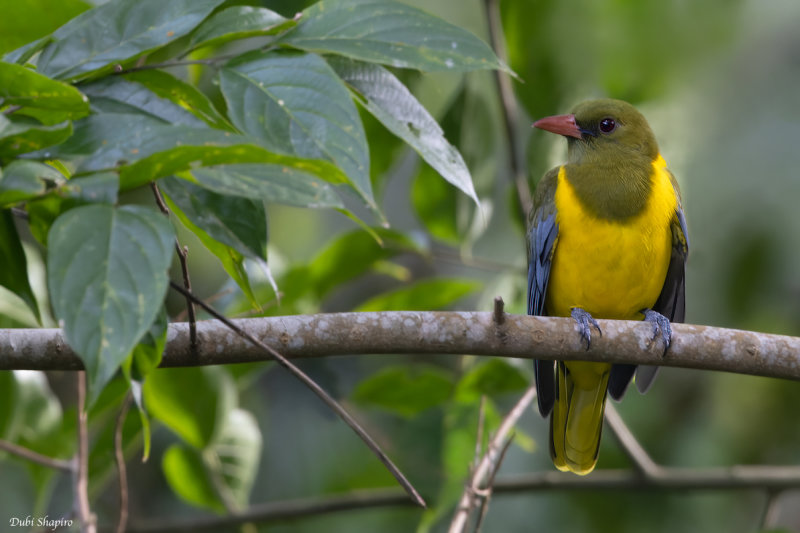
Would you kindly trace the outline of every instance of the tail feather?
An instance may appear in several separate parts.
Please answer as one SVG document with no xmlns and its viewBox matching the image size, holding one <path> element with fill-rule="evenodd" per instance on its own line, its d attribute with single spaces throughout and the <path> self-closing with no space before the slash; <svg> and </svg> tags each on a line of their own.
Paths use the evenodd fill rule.
<svg viewBox="0 0 800 533">
<path fill-rule="evenodd" d="M 610 373 L 611 365 L 604 363 L 576 362 L 559 362 L 557 366 L 557 377 L 556 400 L 551 416 L 550 435 L 550 450 L 555 466 L 561 471 L 570 471 L 584 476 L 593 470 L 597 461 L 602 428 L 607 386 Z"/>
</svg>

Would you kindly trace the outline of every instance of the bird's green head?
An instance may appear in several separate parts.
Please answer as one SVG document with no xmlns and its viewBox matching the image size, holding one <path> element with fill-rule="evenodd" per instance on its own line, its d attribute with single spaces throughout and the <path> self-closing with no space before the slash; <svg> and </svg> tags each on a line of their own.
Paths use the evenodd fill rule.
<svg viewBox="0 0 800 533">
<path fill-rule="evenodd" d="M 600 99 L 582 102 L 576 106 L 571 114 L 547 117 L 534 122 L 533 126 L 550 132 L 567 136 L 569 161 L 573 163 L 601 161 L 608 158 L 615 159 L 622 157 L 646 157 L 650 162 L 658 156 L 658 148 L 654 135 L 643 115 L 627 102 L 611 99 Z"/>
</svg>

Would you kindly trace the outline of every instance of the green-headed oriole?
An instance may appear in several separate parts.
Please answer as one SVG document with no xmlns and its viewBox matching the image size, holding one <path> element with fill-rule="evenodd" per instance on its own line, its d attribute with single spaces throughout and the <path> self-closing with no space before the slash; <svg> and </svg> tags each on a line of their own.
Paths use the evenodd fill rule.
<svg viewBox="0 0 800 533">
<path fill-rule="evenodd" d="M 620 100 L 602 99 L 580 103 L 571 114 L 548 117 L 534 122 L 534 127 L 565 136 L 568 142 L 568 162 L 546 173 L 536 187 L 528 234 L 528 315 L 573 316 L 589 349 L 592 327 L 600 330 L 595 318 L 635 320 L 643 319 L 653 324 L 654 339 L 660 335 L 667 350 L 671 339 L 670 321 L 684 321 L 684 266 L 688 251 L 687 233 L 678 184 L 661 156 L 654 136 L 644 117 L 631 105 Z M 550 416 L 550 451 L 556 468 L 583 475 L 592 471 L 597 461 L 607 392 L 618 401 L 636 371 L 636 386 L 643 393 L 653 381 L 657 367 L 585 362 L 557 362 L 537 360 L 534 365 L 541 416 Z"/>
</svg>

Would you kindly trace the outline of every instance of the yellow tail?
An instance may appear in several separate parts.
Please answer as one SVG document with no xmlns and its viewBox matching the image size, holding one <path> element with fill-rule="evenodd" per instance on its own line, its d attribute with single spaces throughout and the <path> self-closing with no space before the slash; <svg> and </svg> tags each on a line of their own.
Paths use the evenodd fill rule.
<svg viewBox="0 0 800 533">
<path fill-rule="evenodd" d="M 555 465 L 560 470 L 573 472 L 579 475 L 585 475 L 593 470 L 597 461 L 602 428 L 607 386 L 610 373 L 611 365 L 606 363 L 576 362 L 559 362 L 557 366 L 557 396 L 551 417 L 550 434 L 550 452 Z"/>
</svg>

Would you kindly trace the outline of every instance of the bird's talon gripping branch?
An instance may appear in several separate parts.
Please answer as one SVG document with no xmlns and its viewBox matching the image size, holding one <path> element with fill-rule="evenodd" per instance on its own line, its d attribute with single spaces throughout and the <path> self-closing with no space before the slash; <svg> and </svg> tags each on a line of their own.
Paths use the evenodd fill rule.
<svg viewBox="0 0 800 533">
<path fill-rule="evenodd" d="M 660 336 L 664 344 L 664 350 L 661 357 L 665 356 L 671 344 L 672 338 L 672 331 L 670 321 L 663 315 L 650 309 L 646 309 L 641 311 L 645 315 L 644 321 L 651 323 L 653 334 L 649 344 L 652 344 Z"/>
<path fill-rule="evenodd" d="M 588 312 L 583 309 L 578 307 L 571 308 L 571 316 L 577 323 L 579 327 L 581 338 L 586 341 L 586 350 L 589 350 L 591 343 L 591 325 L 598 331 L 598 335 L 602 337 L 602 331 L 597 321 Z"/>
</svg>

